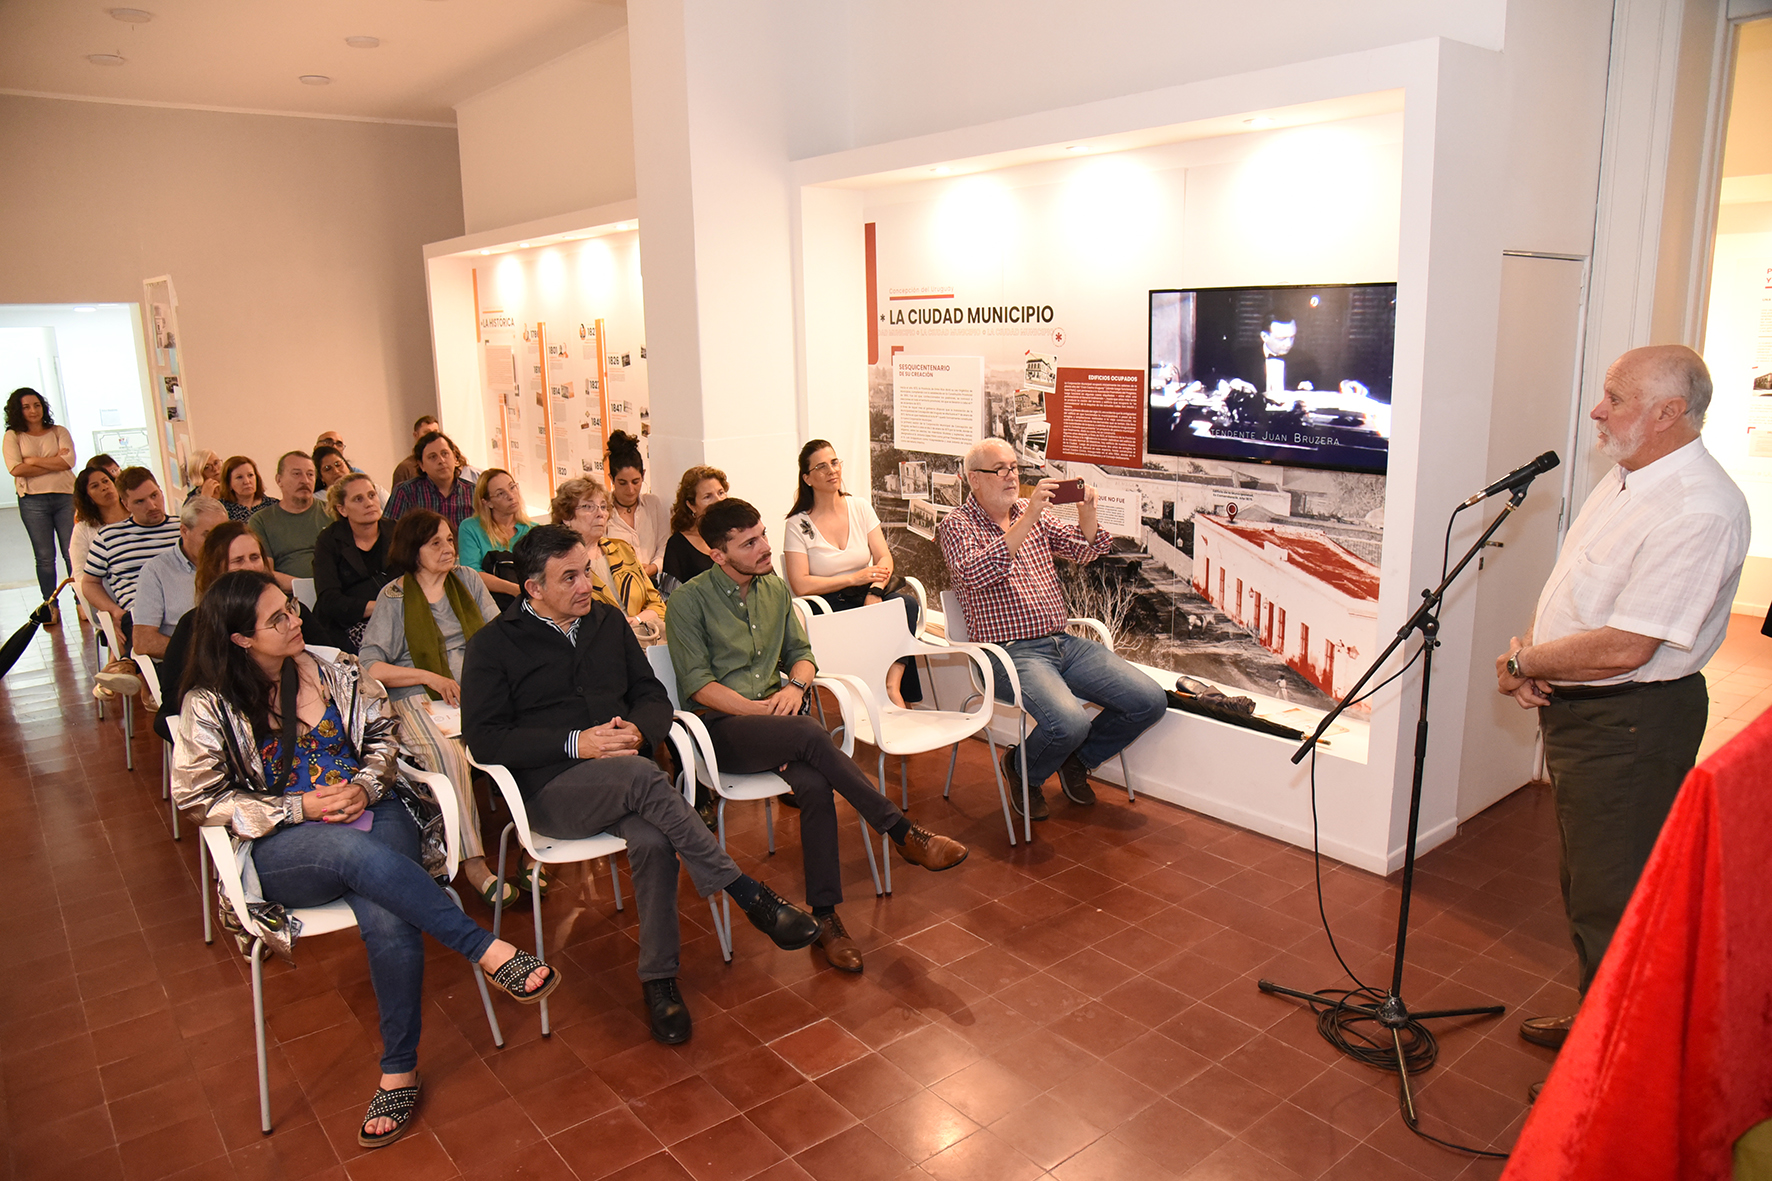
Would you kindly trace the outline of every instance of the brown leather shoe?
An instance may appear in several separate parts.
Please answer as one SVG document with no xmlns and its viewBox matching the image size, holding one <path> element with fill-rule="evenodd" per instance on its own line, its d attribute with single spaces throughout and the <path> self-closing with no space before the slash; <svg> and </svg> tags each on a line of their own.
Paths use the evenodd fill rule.
<svg viewBox="0 0 1772 1181">
<path fill-rule="evenodd" d="M 1535 1104 L 1540 1095 L 1545 1084 L 1544 1080 L 1530 1085 L 1528 1092 L 1528 1099 L 1529 1105 Z"/>
<path fill-rule="evenodd" d="M 965 860 L 969 854 L 967 847 L 950 838 L 933 834 L 913 824 L 903 844 L 896 846 L 899 856 L 912 864 L 937 872 L 953 868 Z"/>
<path fill-rule="evenodd" d="M 1576 1016 L 1572 1014 L 1565 1016 L 1527 1018 L 1521 1022 L 1519 1033 L 1522 1038 L 1531 1043 L 1558 1051 L 1565 1042 Z"/>
<path fill-rule="evenodd" d="M 816 917 L 819 924 L 819 933 L 815 943 L 823 952 L 830 966 L 838 970 L 851 973 L 862 973 L 863 962 L 860 950 L 847 933 L 840 918 L 834 913 Z"/>
</svg>

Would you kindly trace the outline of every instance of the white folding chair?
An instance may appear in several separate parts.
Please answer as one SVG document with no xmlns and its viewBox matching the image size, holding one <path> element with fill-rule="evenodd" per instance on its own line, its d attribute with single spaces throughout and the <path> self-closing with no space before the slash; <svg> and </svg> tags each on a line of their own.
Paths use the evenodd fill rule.
<svg viewBox="0 0 1772 1181">
<path fill-rule="evenodd" d="M 1024 833 L 1031 842 L 1032 821 L 1028 814 L 1029 789 L 1026 756 L 1027 716 L 1022 704 L 1019 677 L 1006 651 L 999 644 L 973 643 L 973 647 L 993 654 L 1000 663 L 1011 691 L 1011 702 L 996 701 L 993 681 L 987 676 L 979 690 L 1000 711 L 1012 711 L 1013 722 L 1020 729 L 1017 747 L 1023 799 Z M 950 641 L 967 642 L 968 631 L 962 608 L 954 590 L 944 590 L 941 596 L 946 635 Z M 1101 621 L 1085 617 L 1067 618 L 1067 625 L 1090 629 L 1103 645 L 1112 650 L 1112 635 Z M 1119 757 L 1129 802 L 1135 802 L 1135 794 L 1122 749 Z M 993 769 L 997 767 L 996 745 L 997 739 L 992 726 L 985 726 Z M 1007 721 L 999 711 L 996 721 Z"/>
<path fill-rule="evenodd" d="M 124 659 L 125 648 L 113 617 L 106 612 L 97 612 L 96 616 L 104 642 L 109 648 L 109 659 L 101 661 L 100 667 L 113 660 Z M 132 693 L 121 697 L 120 709 L 121 723 L 125 741 L 126 769 L 133 770 L 133 757 L 132 744 L 134 724 Z M 99 718 L 103 718 L 104 701 L 99 699 Z"/>
<path fill-rule="evenodd" d="M 310 611 L 314 610 L 317 600 L 317 596 L 315 579 L 309 578 L 292 577 L 292 593 L 299 603 Z"/>
<path fill-rule="evenodd" d="M 506 880 L 508 844 L 514 832 L 522 847 L 537 865 L 582 862 L 608 856 L 616 910 L 625 909 L 614 855 L 627 849 L 625 840 L 606 833 L 578 839 L 558 838 L 534 831 L 528 821 L 526 806 L 514 778 L 506 766 L 479 762 L 464 742 L 463 747 L 469 762 L 489 775 L 508 806 L 511 817 L 500 836 L 493 932 L 497 937 L 502 930 L 503 892 Z M 545 958 L 539 871 L 531 879 L 536 958 Z M 548 1002 L 545 998 L 539 1004 L 542 1036 L 551 1036 Z"/>
<path fill-rule="evenodd" d="M 272 1132 L 263 997 L 263 964 L 266 945 L 262 929 L 249 911 L 230 830 L 220 825 L 204 825 L 200 831 L 235 916 L 253 940 L 250 952 L 262 1132 Z M 441 884 L 459 908 L 461 900 L 450 883 L 458 866 L 459 813 L 455 795 L 445 776 L 423 772 L 400 762 L 400 769 L 408 778 L 428 784 L 441 810 L 446 835 L 447 875 Z M 356 918 L 343 898 L 315 907 L 288 908 L 287 915 L 300 921 L 302 938 L 348 929 L 356 925 Z M 477 985 L 496 1046 L 503 1047 L 503 1037 L 492 1007 L 484 973 L 475 965 L 469 965 Z"/>
<path fill-rule="evenodd" d="M 768 853 L 774 854 L 772 799 L 792 792 L 787 782 L 774 772 L 744 773 L 722 772 L 706 725 L 698 715 L 683 709 L 667 644 L 657 644 L 647 649 L 647 656 L 655 675 L 664 686 L 673 707 L 676 727 L 682 729 L 690 747 L 685 751 L 679 743 L 679 761 L 683 769 L 685 798 L 693 805 L 697 781 L 709 789 L 715 798 L 717 835 L 722 850 L 726 849 L 725 808 L 729 801 L 763 801 L 765 812 Z M 723 893 L 709 901 L 724 960 L 732 959 L 732 932 L 729 896 Z M 814 687 L 830 687 L 838 700 L 843 719 L 843 754 L 853 753 L 852 715 L 847 688 L 821 677 L 814 680 Z M 864 820 L 861 826 L 877 896 L 883 892 L 869 832 Z"/>
<path fill-rule="evenodd" d="M 209 846 L 207 840 L 200 839 L 197 845 L 199 853 L 199 901 L 203 919 L 204 941 L 205 945 L 213 943 L 213 921 L 210 903 L 212 873 L 209 861 Z M 168 745 L 166 755 L 171 762 L 176 762 L 180 741 L 180 716 L 173 715 L 168 717 L 168 727 L 173 739 Z M 169 799 L 169 805 L 174 811 L 175 835 L 177 831 L 177 804 Z M 170 768 L 167 772 L 168 794 L 170 785 Z"/>
<path fill-rule="evenodd" d="M 171 741 L 164 741 L 162 752 L 162 777 L 163 799 L 168 801 L 173 839 L 178 842 L 181 838 L 178 808 L 171 803 L 170 789 L 171 770 L 174 752 Z M 132 658 L 137 668 L 148 698 L 157 703 L 164 701 L 155 661 L 150 657 L 138 654 Z"/>
<path fill-rule="evenodd" d="M 87 621 L 95 621 L 98 615 L 90 605 L 80 586 L 80 580 L 76 577 L 71 584 L 70 588 Z M 102 653 L 103 642 L 101 638 L 103 634 L 98 625 L 93 622 L 93 655 L 94 661 L 91 671 L 95 673 L 102 668 L 103 662 L 99 658 Z M 85 642 L 82 638 L 80 648 L 83 664 L 85 661 Z M 102 705 L 100 716 L 102 720 Z"/>
<path fill-rule="evenodd" d="M 980 695 L 976 708 L 966 711 L 903 708 L 893 704 L 884 689 L 887 670 L 900 658 L 954 653 L 970 661 L 981 679 L 989 677 L 990 666 L 985 654 L 973 645 L 961 643 L 938 646 L 919 640 L 910 633 L 900 603 L 884 602 L 810 619 L 808 633 L 821 675 L 844 683 L 861 705 L 854 718 L 855 738 L 876 747 L 878 756 L 876 784 L 884 795 L 885 755 L 901 755 L 901 804 L 908 809 L 908 785 L 903 757 L 948 746 L 953 748 L 943 798 L 949 794 L 960 742 L 987 727 L 994 713 L 991 703 Z M 1016 843 L 1007 791 L 997 770 L 998 791 L 1010 844 Z M 890 858 L 886 856 L 885 890 L 891 891 Z M 882 856 L 890 852 L 882 843 Z"/>
</svg>

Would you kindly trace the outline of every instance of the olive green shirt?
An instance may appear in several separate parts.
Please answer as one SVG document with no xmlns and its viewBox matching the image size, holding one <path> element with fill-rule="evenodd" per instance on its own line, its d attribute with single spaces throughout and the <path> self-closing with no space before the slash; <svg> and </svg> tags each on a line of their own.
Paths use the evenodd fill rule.
<svg viewBox="0 0 1772 1181">
<path fill-rule="evenodd" d="M 718 564 L 681 585 L 671 596 L 665 622 L 669 649 L 683 708 L 695 708 L 694 694 L 710 683 L 719 682 L 749 700 L 762 700 L 781 686 L 780 674 L 791 670 L 800 660 L 813 661 L 813 653 L 803 627 L 791 604 L 791 590 L 780 576 L 773 574 L 753 578 L 747 595 L 741 598 L 736 582 Z"/>
</svg>

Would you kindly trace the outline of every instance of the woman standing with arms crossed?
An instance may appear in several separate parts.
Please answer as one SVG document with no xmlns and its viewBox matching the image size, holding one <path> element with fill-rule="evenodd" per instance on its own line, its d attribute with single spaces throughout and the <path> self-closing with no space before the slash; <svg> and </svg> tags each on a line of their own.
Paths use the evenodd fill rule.
<svg viewBox="0 0 1772 1181">
<path fill-rule="evenodd" d="M 55 425 L 45 399 L 34 389 L 22 387 L 11 392 L 5 407 L 4 459 L 15 480 L 20 516 L 32 544 L 41 595 L 51 606 L 50 625 L 59 624 L 59 605 L 55 602 L 57 549 L 73 574 L 69 550 L 75 521 L 73 503 L 75 453 L 72 439 L 66 428 Z"/>
</svg>

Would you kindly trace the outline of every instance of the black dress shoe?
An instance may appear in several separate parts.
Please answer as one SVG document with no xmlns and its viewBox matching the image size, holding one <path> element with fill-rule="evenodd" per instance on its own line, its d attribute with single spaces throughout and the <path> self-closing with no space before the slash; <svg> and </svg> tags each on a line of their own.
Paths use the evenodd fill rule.
<svg viewBox="0 0 1772 1181">
<path fill-rule="evenodd" d="M 646 981 L 642 985 L 644 999 L 649 1011 L 652 1037 L 663 1044 L 676 1045 L 688 1041 L 692 1031 L 691 1017 L 678 988 L 677 980 L 673 977 Z"/>
<path fill-rule="evenodd" d="M 1018 816 L 1023 814 L 1020 767 L 1017 757 L 1017 748 L 1005 748 L 1001 758 L 1001 764 L 1012 809 Z M 1043 821 L 1049 818 L 1050 814 L 1041 786 L 1030 784 L 1028 794 L 1028 812 L 1034 821 Z"/>
<path fill-rule="evenodd" d="M 1067 757 L 1058 770 L 1059 781 L 1065 796 L 1075 804 L 1086 806 L 1095 804 L 1097 800 L 1096 794 L 1088 782 L 1088 771 L 1074 753 Z"/>
<path fill-rule="evenodd" d="M 819 936 L 820 924 L 812 915 L 784 900 L 766 885 L 761 885 L 757 899 L 745 911 L 753 926 L 768 935 L 777 946 L 784 950 L 798 950 L 811 945 Z"/>
</svg>

